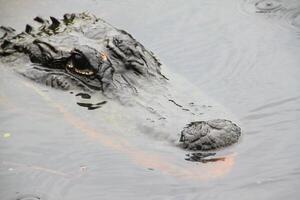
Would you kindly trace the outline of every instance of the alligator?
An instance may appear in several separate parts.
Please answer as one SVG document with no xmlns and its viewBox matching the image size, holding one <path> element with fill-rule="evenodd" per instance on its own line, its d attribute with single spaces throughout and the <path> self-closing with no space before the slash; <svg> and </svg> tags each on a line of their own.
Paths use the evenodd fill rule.
<svg viewBox="0 0 300 200">
<path fill-rule="evenodd" d="M 26 25 L 25 31 L 19 33 L 11 27 L 1 26 L 0 31 L 0 62 L 12 66 L 18 66 L 17 72 L 23 76 L 34 81 L 57 89 L 83 91 L 90 94 L 99 93 L 109 100 L 116 100 L 123 106 L 135 104 L 140 104 L 144 101 L 144 108 L 158 116 L 158 120 L 165 120 L 168 112 L 171 119 L 173 114 L 180 111 L 198 117 L 191 109 L 195 103 L 189 103 L 190 109 L 182 105 L 170 95 L 169 78 L 162 71 L 162 64 L 152 52 L 148 50 L 131 35 L 125 31 L 118 29 L 101 19 L 86 13 L 73 14 L 64 14 L 62 20 L 52 17 L 48 20 L 39 16 L 34 18 L 35 25 Z M 178 135 L 180 147 L 190 150 L 211 150 L 227 146 L 237 142 L 241 134 L 241 129 L 234 123 L 225 119 L 212 119 L 205 121 L 190 121 Z M 162 97 L 173 106 L 169 112 L 170 107 L 165 107 L 160 103 L 155 104 L 160 108 L 155 109 L 148 105 Z M 175 118 L 169 127 L 175 126 L 182 119 Z M 131 101 L 135 97 L 139 97 L 143 100 Z M 184 119 L 184 114 L 178 114 L 178 116 Z M 103 105 L 106 101 L 99 104 Z"/>
</svg>

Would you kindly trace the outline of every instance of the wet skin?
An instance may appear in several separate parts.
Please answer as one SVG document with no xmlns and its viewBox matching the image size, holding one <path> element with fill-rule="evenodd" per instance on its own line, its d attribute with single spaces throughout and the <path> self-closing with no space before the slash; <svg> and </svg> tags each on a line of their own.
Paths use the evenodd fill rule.
<svg viewBox="0 0 300 200">
<path fill-rule="evenodd" d="M 17 34 L 13 28 L 7 27 L 0 27 L 0 42 L 1 46 L 0 51 L 1 61 L 13 65 L 22 65 L 23 69 L 18 72 L 31 80 L 59 89 L 85 91 L 91 94 L 96 92 L 100 92 L 109 99 L 116 99 L 122 102 L 124 96 L 128 97 L 140 95 L 140 91 L 146 87 L 163 91 L 168 82 L 167 76 L 163 75 L 161 71 L 161 64 L 155 56 L 129 34 L 125 31 L 116 28 L 96 17 L 85 13 L 79 14 L 65 14 L 62 20 L 50 17 L 51 23 L 47 20 L 40 17 L 34 19 L 39 25 L 35 27 L 27 25 L 24 32 Z M 227 146 L 238 141 L 242 130 L 229 120 L 219 119 L 218 120 L 206 122 L 192 122 L 182 131 L 180 140 L 182 147 L 192 150 L 209 150 Z M 79 103 L 77 104 L 92 110 L 97 109 L 106 103 L 106 100 L 97 104 Z M 183 107 L 174 100 L 170 99 L 168 101 L 178 107 Z M 186 108 L 185 111 L 190 112 Z"/>
</svg>

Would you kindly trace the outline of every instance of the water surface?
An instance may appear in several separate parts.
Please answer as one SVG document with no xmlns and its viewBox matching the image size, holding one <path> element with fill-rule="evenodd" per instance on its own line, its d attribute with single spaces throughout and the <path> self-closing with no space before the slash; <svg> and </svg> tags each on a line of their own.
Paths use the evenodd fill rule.
<svg viewBox="0 0 300 200">
<path fill-rule="evenodd" d="M 122 130 L 124 134 L 110 132 L 110 126 L 99 126 L 100 121 L 94 119 L 95 113 L 76 105 L 75 95 L 32 85 L 4 68 L 0 68 L 0 199 L 35 198 L 54 199 L 211 199 L 299 199 L 300 177 L 300 152 L 299 148 L 300 108 L 300 2 L 296 0 L 191 0 L 141 1 L 135 0 L 69 1 L 26 1 L 16 0 L 8 1 L 0 0 L 0 24 L 12 26 L 20 30 L 37 15 L 48 16 L 60 16 L 67 12 L 75 12 L 88 11 L 133 34 L 135 38 L 156 54 L 164 64 L 232 112 L 240 121 L 243 131 L 243 136 L 240 142 L 224 151 L 227 159 L 223 162 L 201 164 L 189 163 L 184 160 L 184 152 L 164 142 L 160 142 L 143 134 L 134 141 L 128 139 L 132 130 Z"/>
</svg>

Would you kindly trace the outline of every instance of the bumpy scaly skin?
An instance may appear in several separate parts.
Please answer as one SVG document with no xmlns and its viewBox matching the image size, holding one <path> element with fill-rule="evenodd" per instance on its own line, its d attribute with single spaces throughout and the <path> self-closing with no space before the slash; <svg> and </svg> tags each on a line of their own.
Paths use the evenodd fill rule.
<svg viewBox="0 0 300 200">
<path fill-rule="evenodd" d="M 37 17 L 34 19 L 40 26 L 36 28 L 30 25 L 26 25 L 25 32 L 16 35 L 14 29 L 7 27 L 0 27 L 0 57 L 30 58 L 27 62 L 29 64 L 21 74 L 35 81 L 47 84 L 53 87 L 63 89 L 77 89 L 79 88 L 93 91 L 98 90 L 108 94 L 123 90 L 129 91 L 134 93 L 137 92 L 136 87 L 144 80 L 166 81 L 166 79 L 160 72 L 160 64 L 158 60 L 128 33 L 122 30 L 117 29 L 102 20 L 87 14 L 83 13 L 79 14 L 65 14 L 62 20 L 51 17 L 51 23 L 44 19 Z"/>
<path fill-rule="evenodd" d="M 129 34 L 122 30 L 117 29 L 104 21 L 91 15 L 82 13 L 80 14 L 65 14 L 62 20 L 50 17 L 52 23 L 40 17 L 33 19 L 40 25 L 35 28 L 31 25 L 27 25 L 24 32 L 16 34 L 14 29 L 9 27 L 0 27 L 0 61 L 9 64 L 9 66 L 21 68 L 18 72 L 31 80 L 48 85 L 55 88 L 67 90 L 72 89 L 88 90 L 90 92 L 101 91 L 106 97 L 122 99 L 122 93 L 126 96 L 133 94 L 137 95 L 139 90 L 144 87 L 161 87 L 165 85 L 168 79 L 161 72 L 161 63 L 154 57 L 153 53 L 147 50 Z M 211 120 L 213 121 L 192 122 L 182 131 L 181 140 L 185 147 L 192 150 L 208 150 L 229 145 L 237 141 L 240 135 L 240 129 L 234 124 L 226 120 Z"/>
<path fill-rule="evenodd" d="M 241 129 L 235 124 L 228 120 L 222 119 L 214 119 L 216 120 L 205 121 L 201 121 L 193 122 L 187 125 L 181 133 L 181 137 L 180 140 L 183 144 L 184 148 L 192 150 L 211 150 L 230 145 L 238 141 L 241 134 Z"/>
</svg>

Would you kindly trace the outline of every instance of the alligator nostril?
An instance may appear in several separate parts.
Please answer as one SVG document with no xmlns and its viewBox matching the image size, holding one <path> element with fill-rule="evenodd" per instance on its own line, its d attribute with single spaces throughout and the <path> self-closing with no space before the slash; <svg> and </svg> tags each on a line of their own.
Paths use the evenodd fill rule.
<svg viewBox="0 0 300 200">
<path fill-rule="evenodd" d="M 66 66 L 71 69 L 72 68 L 74 67 L 72 62 L 69 62 L 69 64 L 68 62 Z"/>
</svg>

